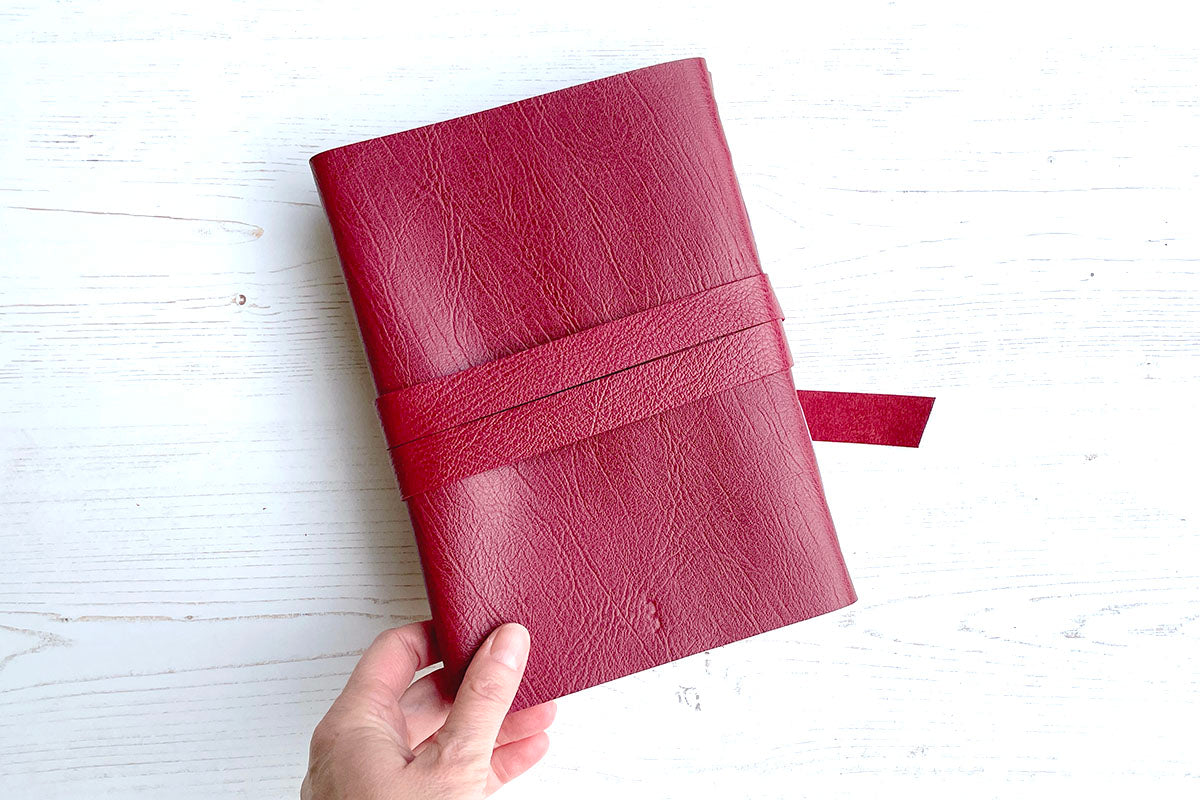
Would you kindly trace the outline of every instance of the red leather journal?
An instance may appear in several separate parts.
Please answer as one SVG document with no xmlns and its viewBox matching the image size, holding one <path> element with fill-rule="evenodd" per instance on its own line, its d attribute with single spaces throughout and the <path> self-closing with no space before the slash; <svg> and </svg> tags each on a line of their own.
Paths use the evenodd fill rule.
<svg viewBox="0 0 1200 800">
<path fill-rule="evenodd" d="M 310 160 L 345 275 L 379 397 L 378 410 L 412 520 L 439 644 L 449 673 L 457 679 L 482 638 L 502 621 L 519 621 L 530 629 L 534 645 L 515 709 L 846 606 L 856 600 L 825 500 L 774 297 L 759 262 L 703 60 L 696 57 L 635 70 L 492 109 L 320 153 Z M 914 445 L 928 412 L 924 398 L 898 398 L 878 414 L 842 404 L 835 393 L 815 393 L 834 439 L 850 420 L 848 439 Z"/>
</svg>

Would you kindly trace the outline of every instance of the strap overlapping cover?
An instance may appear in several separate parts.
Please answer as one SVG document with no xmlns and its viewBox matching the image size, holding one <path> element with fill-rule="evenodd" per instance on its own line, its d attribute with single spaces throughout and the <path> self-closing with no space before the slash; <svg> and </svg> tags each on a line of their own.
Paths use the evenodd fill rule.
<svg viewBox="0 0 1200 800">
<path fill-rule="evenodd" d="M 405 498 L 473 474 L 521 460 L 790 367 L 793 361 L 777 321 L 784 318 L 765 274 L 760 274 L 708 289 L 466 370 L 384 394 L 376 400 L 386 438 L 392 452 Z M 930 397 L 799 391 L 813 439 L 917 447 L 934 400 Z"/>
<path fill-rule="evenodd" d="M 405 497 L 499 466 L 513 463 L 790 367 L 791 360 L 779 326 L 770 324 L 783 317 L 765 275 L 759 274 L 684 297 L 440 379 L 385 394 L 377 402 Z"/>
</svg>

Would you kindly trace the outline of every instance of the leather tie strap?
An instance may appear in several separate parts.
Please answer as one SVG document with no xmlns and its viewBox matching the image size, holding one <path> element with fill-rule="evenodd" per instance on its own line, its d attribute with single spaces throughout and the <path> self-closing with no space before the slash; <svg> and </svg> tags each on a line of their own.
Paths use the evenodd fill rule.
<svg viewBox="0 0 1200 800">
<path fill-rule="evenodd" d="M 934 397 L 799 390 L 798 395 L 813 441 L 839 442 L 910 447 L 918 447 L 934 403 Z"/>
<path fill-rule="evenodd" d="M 629 315 L 459 372 L 382 395 L 376 403 L 405 498 L 585 439 L 790 368 L 793 362 L 779 321 L 783 316 L 766 276 L 760 273 Z M 932 398 L 823 392 L 799 392 L 813 440 L 844 441 L 916 446 L 929 414 Z"/>
<path fill-rule="evenodd" d="M 760 273 L 607 322 L 502 358 L 379 396 L 376 402 L 390 449 L 421 437 L 497 413 L 557 392 L 752 326 L 784 318 L 765 274 Z"/>
<path fill-rule="evenodd" d="M 577 442 L 789 368 L 792 362 L 779 325 L 763 324 L 665 356 L 511 409 L 401 445 L 391 451 L 405 497 Z"/>
</svg>

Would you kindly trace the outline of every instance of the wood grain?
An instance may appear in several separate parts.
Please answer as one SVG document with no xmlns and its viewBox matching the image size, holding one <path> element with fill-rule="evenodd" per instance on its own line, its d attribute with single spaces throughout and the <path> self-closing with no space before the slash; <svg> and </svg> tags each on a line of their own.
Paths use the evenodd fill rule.
<svg viewBox="0 0 1200 800">
<path fill-rule="evenodd" d="M 853 608 L 564 698 L 546 762 L 505 792 L 515 797 L 854 797 L 901 793 L 940 797 L 1042 797 L 1152 789 L 1158 797 L 1195 796 L 1200 544 L 1193 454 L 1200 448 L 1195 380 L 1200 376 L 1199 49 L 1176 9 L 1004 4 L 986 12 L 926 3 L 863 3 L 794 10 L 752 3 L 458 8 L 351 2 L 250 6 L 219 1 L 185 10 L 130 2 L 6 5 L 0 12 L 0 771 L 5 797 L 296 797 L 310 733 L 374 632 L 428 613 L 411 530 L 383 446 L 362 349 L 306 159 L 316 151 L 673 58 L 705 55 L 762 258 L 784 308 L 801 388 L 935 394 L 939 400 L 919 451 L 817 444 L 828 496 L 861 600 Z"/>
</svg>

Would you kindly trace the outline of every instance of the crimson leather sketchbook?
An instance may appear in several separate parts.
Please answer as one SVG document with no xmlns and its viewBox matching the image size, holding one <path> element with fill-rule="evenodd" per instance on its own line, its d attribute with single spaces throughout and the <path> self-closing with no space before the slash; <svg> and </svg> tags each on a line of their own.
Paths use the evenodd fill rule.
<svg viewBox="0 0 1200 800">
<path fill-rule="evenodd" d="M 477 645 L 501 622 L 520 621 L 532 632 L 532 651 L 515 709 L 834 610 L 856 601 L 823 491 L 775 296 L 758 258 L 703 58 L 692 58 L 627 72 L 469 115 L 325 151 L 311 159 L 375 382 L 385 437 L 412 520 L 439 646 L 450 676 L 459 678 Z M 808 393 L 828 439 L 915 445 L 932 399 Z"/>
</svg>

